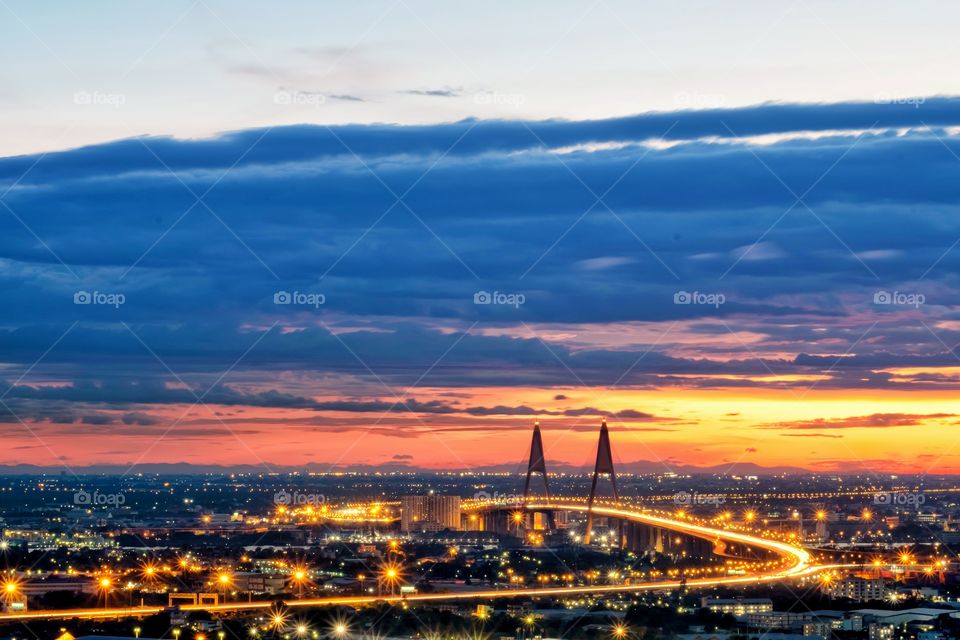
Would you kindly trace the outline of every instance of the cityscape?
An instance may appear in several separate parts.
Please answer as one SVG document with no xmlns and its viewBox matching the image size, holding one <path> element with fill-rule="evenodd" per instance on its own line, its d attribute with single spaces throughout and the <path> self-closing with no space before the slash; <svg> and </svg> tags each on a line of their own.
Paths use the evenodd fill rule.
<svg viewBox="0 0 960 640">
<path fill-rule="evenodd" d="M 551 475 L 539 423 L 533 426 L 526 473 L 346 473 L 88 476 L 7 476 L 3 494 L 4 524 L 3 629 L 10 637 L 99 635 L 114 637 L 272 637 L 423 636 L 516 637 L 678 636 L 683 638 L 792 637 L 941 638 L 960 625 L 960 493 L 953 477 L 749 476 L 617 475 L 608 426 L 599 426 L 596 463 L 592 473 Z"/>
<path fill-rule="evenodd" d="M 0 0 L 0 320 L 0 640 L 960 640 L 960 78 L 956 72 L 959 3 L 796 0 L 526 0 L 522 2 L 168 0 L 161 2 Z"/>
</svg>

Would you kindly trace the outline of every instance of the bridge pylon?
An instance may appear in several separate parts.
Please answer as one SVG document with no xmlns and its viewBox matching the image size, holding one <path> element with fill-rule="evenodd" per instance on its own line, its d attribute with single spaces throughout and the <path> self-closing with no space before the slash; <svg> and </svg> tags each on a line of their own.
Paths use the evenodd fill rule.
<svg viewBox="0 0 960 640">
<path fill-rule="evenodd" d="M 523 493 L 523 502 L 525 505 L 528 499 L 532 474 L 536 472 L 542 475 L 546 498 L 550 499 L 550 492 L 541 433 L 538 420 L 534 425 L 528 465 Z"/>
<path fill-rule="evenodd" d="M 523 506 L 527 504 L 529 498 L 530 490 L 531 477 L 534 472 L 541 474 L 543 480 L 545 495 L 545 499 L 550 500 L 550 493 L 548 477 L 545 460 L 542 438 L 539 425 L 539 421 L 535 421 L 531 444 L 529 461 L 524 485 L 523 496 Z M 548 527 L 551 531 L 556 529 L 556 524 L 553 512 L 547 512 Z"/>
<path fill-rule="evenodd" d="M 588 501 L 587 523 L 584 538 L 584 544 L 589 544 L 592 535 L 593 517 L 593 506 L 596 496 L 597 483 L 601 474 L 608 475 L 611 482 L 614 500 L 619 500 L 612 454 L 607 424 L 604 418 L 601 425 L 596 459 Z"/>
</svg>

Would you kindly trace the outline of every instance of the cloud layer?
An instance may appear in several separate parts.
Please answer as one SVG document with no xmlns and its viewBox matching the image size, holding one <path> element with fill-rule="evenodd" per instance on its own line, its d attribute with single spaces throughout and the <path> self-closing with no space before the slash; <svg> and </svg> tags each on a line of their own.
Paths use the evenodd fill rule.
<svg viewBox="0 0 960 640">
<path fill-rule="evenodd" d="M 903 390 L 934 392 L 956 389 L 960 327 L 956 317 L 960 184 L 960 98 L 930 98 L 919 104 L 764 105 L 741 109 L 649 114 L 599 121 L 468 121 L 428 126 L 291 126 L 235 132 L 204 140 L 145 137 L 37 156 L 0 158 L 0 284 L 4 297 L 0 334 L 7 422 L 149 428 L 171 422 L 161 407 L 197 404 L 330 415 L 330 427 L 352 424 L 344 415 L 406 413 L 463 427 L 488 418 L 612 416 L 626 426 L 655 421 L 666 430 L 683 419 L 641 406 L 565 400 L 563 388 L 772 390 L 777 392 Z M 897 426 L 876 412 L 809 420 L 766 420 L 781 431 Z M 489 388 L 554 389 L 550 403 L 492 399 L 479 392 Z M 926 411 L 907 416 L 914 425 L 947 412 Z M 454 89 L 422 89 L 436 96 Z"/>
</svg>

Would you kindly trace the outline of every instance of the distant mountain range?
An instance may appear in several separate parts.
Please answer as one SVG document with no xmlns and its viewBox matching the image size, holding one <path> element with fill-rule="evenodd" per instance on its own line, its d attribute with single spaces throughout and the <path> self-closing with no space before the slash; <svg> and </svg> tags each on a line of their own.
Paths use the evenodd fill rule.
<svg viewBox="0 0 960 640">
<path fill-rule="evenodd" d="M 356 472 L 360 473 L 419 472 L 427 473 L 448 471 L 448 469 L 421 467 L 402 462 L 390 462 L 380 465 L 335 465 L 315 463 L 299 466 L 265 465 L 201 465 L 186 463 L 144 463 L 133 466 L 129 464 L 95 464 L 87 466 L 40 466 L 27 464 L 9 465 L 0 465 L 0 475 L 128 475 L 139 474 L 158 475 L 239 474 Z M 748 462 L 707 466 L 685 465 L 669 465 L 663 462 L 639 460 L 616 465 L 618 473 L 645 475 L 672 472 L 682 475 L 750 475 L 765 476 L 786 474 L 795 475 L 808 475 L 816 472 L 799 467 L 783 466 L 768 467 Z M 468 471 L 494 473 L 519 473 L 525 471 L 525 465 L 521 463 L 473 467 Z M 548 465 L 549 473 L 586 473 L 592 471 L 592 466 L 577 466 L 561 464 Z M 851 468 L 844 471 L 845 475 L 863 473 L 865 469 Z"/>
</svg>

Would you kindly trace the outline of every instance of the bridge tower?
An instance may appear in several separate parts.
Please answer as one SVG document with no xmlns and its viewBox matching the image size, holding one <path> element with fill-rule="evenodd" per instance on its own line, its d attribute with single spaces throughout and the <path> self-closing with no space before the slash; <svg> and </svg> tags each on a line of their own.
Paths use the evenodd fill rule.
<svg viewBox="0 0 960 640">
<path fill-rule="evenodd" d="M 597 483 L 601 474 L 608 475 L 611 482 L 614 500 L 619 500 L 608 429 L 605 418 L 603 418 L 600 431 L 596 459 L 588 501 L 588 511 L 586 527 L 584 538 L 584 544 L 589 544 L 592 533 L 593 519 L 593 506 L 596 496 Z"/>
<path fill-rule="evenodd" d="M 526 504 L 529 494 L 531 477 L 534 472 L 540 473 L 542 475 L 546 498 L 550 499 L 550 493 L 546 466 L 541 433 L 538 420 L 534 425 L 528 465 L 523 493 L 523 503 Z"/>
</svg>

